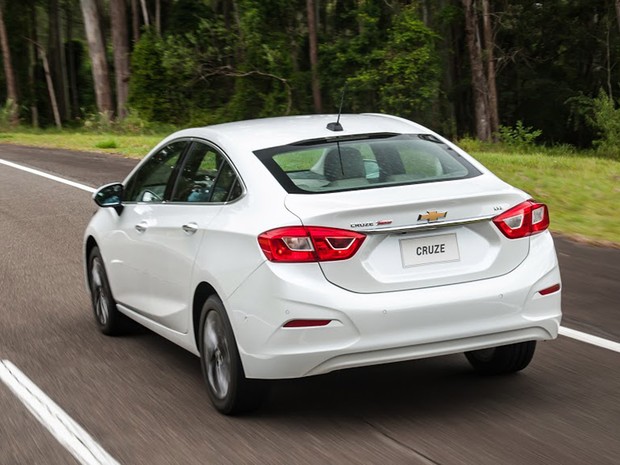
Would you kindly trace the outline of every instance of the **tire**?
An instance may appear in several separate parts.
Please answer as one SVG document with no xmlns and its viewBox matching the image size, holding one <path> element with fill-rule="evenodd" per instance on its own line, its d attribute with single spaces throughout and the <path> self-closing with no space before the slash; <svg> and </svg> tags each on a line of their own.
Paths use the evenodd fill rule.
<svg viewBox="0 0 620 465">
<path fill-rule="evenodd" d="M 106 335 L 113 336 L 121 335 L 127 331 L 130 323 L 128 317 L 119 312 L 113 298 L 102 258 L 98 247 L 94 247 L 89 254 L 88 262 L 89 284 L 91 296 L 91 301 L 94 313 L 96 323 L 102 333 Z"/>
<path fill-rule="evenodd" d="M 233 331 L 225 309 L 220 299 L 216 296 L 211 296 L 206 301 L 201 312 L 199 340 L 201 365 L 209 396 L 216 409 L 221 413 L 227 415 L 233 415 L 253 411 L 260 407 L 268 393 L 268 385 L 266 381 L 260 380 L 246 379 Z"/>
<path fill-rule="evenodd" d="M 519 343 L 487 349 L 478 350 L 465 353 L 465 355 L 472 367 L 479 373 L 492 375 L 507 374 L 517 372 L 528 366 L 532 359 L 536 348 L 536 341 L 529 341 L 527 342 Z"/>
</svg>

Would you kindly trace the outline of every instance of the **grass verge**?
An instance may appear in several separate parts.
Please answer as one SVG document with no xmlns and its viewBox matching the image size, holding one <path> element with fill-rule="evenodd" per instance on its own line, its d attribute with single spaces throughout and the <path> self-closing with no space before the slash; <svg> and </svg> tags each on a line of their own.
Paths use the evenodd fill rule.
<svg viewBox="0 0 620 465">
<path fill-rule="evenodd" d="M 620 162 L 588 156 L 550 156 L 543 153 L 517 154 L 484 152 L 472 154 L 480 161 L 506 182 L 527 192 L 537 200 L 548 204 L 551 217 L 551 229 L 578 238 L 586 238 L 593 242 L 613 242 L 616 246 L 620 245 Z"/>
<path fill-rule="evenodd" d="M 610 160 L 572 151 L 544 150 L 538 152 L 530 150 L 526 153 L 515 153 L 504 151 L 492 151 L 492 147 L 468 147 L 473 155 L 502 179 L 527 192 L 536 199 L 549 205 L 551 216 L 551 229 L 578 239 L 620 247 L 620 161 Z M 84 151 L 119 154 L 128 157 L 141 158 L 162 139 L 165 135 L 137 135 L 101 134 L 78 132 L 50 132 L 22 132 L 0 133 L 0 143 L 7 143 Z"/>
<path fill-rule="evenodd" d="M 0 133 L 0 143 L 4 143 L 42 147 L 116 154 L 133 158 L 141 158 L 145 155 L 167 134 L 155 135 L 121 135 L 113 133 L 63 132 L 48 131 L 40 132 L 28 131 L 26 132 L 6 132 Z"/>
</svg>

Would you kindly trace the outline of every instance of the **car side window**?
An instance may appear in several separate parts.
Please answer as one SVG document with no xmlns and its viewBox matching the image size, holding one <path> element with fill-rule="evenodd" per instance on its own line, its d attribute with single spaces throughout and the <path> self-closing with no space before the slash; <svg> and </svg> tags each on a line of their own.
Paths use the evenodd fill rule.
<svg viewBox="0 0 620 465">
<path fill-rule="evenodd" d="M 124 201 L 131 202 L 139 202 L 160 203 L 165 200 L 166 188 L 176 165 L 188 144 L 188 141 L 179 141 L 169 144 L 150 157 L 128 182 L 125 189 Z"/>
<path fill-rule="evenodd" d="M 233 200 L 241 194 L 239 192 L 235 197 L 234 192 L 234 187 L 238 182 L 236 174 L 230 165 L 230 164 L 224 161 L 221 168 L 213 191 L 212 202 L 224 202 Z"/>
<path fill-rule="evenodd" d="M 180 170 L 171 198 L 172 202 L 215 202 L 220 203 L 229 201 L 240 196 L 242 192 L 241 185 L 238 180 L 235 172 L 222 154 L 213 147 L 203 143 L 194 142 L 187 157 Z"/>
</svg>

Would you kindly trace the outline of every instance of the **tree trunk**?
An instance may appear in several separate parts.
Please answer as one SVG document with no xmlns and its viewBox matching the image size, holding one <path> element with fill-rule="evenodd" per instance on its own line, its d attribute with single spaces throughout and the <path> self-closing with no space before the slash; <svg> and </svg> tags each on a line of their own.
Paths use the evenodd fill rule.
<svg viewBox="0 0 620 465">
<path fill-rule="evenodd" d="M 489 123 L 491 135 L 494 142 L 497 142 L 499 130 L 498 101 L 496 85 L 496 72 L 494 56 L 494 41 L 489 8 L 489 0 L 482 0 L 483 26 L 484 45 L 485 51 L 484 55 L 486 62 L 487 79 L 488 87 L 488 101 Z"/>
<path fill-rule="evenodd" d="M 48 59 L 44 49 L 40 46 L 38 47 L 44 70 L 49 94 L 54 117 L 55 123 L 58 129 L 62 129 L 62 123 L 60 115 L 53 82 Z"/>
<path fill-rule="evenodd" d="M 68 101 L 66 66 L 64 60 L 64 52 L 60 21 L 60 5 L 59 0 L 48 0 L 48 46 L 47 57 L 53 81 L 61 117 L 64 120 L 68 119 L 69 99 Z"/>
<path fill-rule="evenodd" d="M 148 29 L 150 26 L 149 16 L 147 7 L 146 2 L 145 0 L 141 0 L 141 3 L 143 18 L 144 23 Z"/>
<path fill-rule="evenodd" d="M 39 118 L 37 102 L 36 76 L 37 64 L 37 50 L 36 46 L 37 36 L 36 6 L 33 1 L 29 6 L 30 7 L 29 16 L 29 29 L 30 45 L 28 48 L 29 59 L 28 76 L 28 84 L 30 88 L 31 96 L 30 102 L 31 120 L 32 127 L 37 128 L 39 127 Z"/>
<path fill-rule="evenodd" d="M 620 0 L 615 0 L 615 4 L 616 16 L 617 21 L 619 30 L 620 30 Z"/>
<path fill-rule="evenodd" d="M 80 0 L 84 21 L 90 56 L 92 64 L 92 70 L 97 107 L 99 112 L 104 114 L 109 118 L 113 113 L 113 106 L 109 78 L 108 65 L 107 65 L 104 42 L 99 20 L 99 13 L 97 9 L 95 0 Z"/>
<path fill-rule="evenodd" d="M 133 39 L 134 45 L 140 38 L 140 15 L 138 5 L 138 0 L 131 0 L 131 4 L 132 26 Z"/>
<path fill-rule="evenodd" d="M 462 0 L 464 8 L 466 38 L 470 59 L 472 78 L 472 88 L 474 101 L 475 119 L 476 137 L 481 140 L 486 141 L 490 140 L 491 134 L 489 122 L 488 106 L 487 102 L 488 96 L 488 87 L 484 70 L 481 50 L 481 46 L 478 31 L 478 22 L 473 0 Z"/>
<path fill-rule="evenodd" d="M 7 104 L 11 125 L 15 126 L 19 124 L 18 99 L 18 95 L 14 70 L 12 63 L 8 38 L 4 18 L 4 3 L 0 1 L 0 47 L 2 51 L 3 60 L 7 91 Z"/>
<path fill-rule="evenodd" d="M 80 117 L 79 95 L 78 82 L 78 73 L 76 59 L 77 52 L 73 38 L 73 17 L 74 11 L 72 3 L 68 3 L 66 12 L 67 14 L 66 26 L 67 60 L 67 69 L 69 90 L 70 110 L 71 118 L 74 119 Z"/>
<path fill-rule="evenodd" d="M 129 52 L 127 22 L 125 0 L 110 0 L 110 9 L 112 32 L 112 41 L 114 53 L 115 75 L 117 103 L 117 114 L 120 119 L 124 118 L 127 113 L 126 107 L 128 95 L 128 83 L 130 75 L 129 68 Z"/>
<path fill-rule="evenodd" d="M 312 89 L 314 108 L 316 113 L 322 113 L 322 102 L 320 88 L 320 82 L 318 72 L 318 54 L 315 6 L 314 0 L 306 0 L 307 8 L 308 31 L 309 35 L 309 55 L 311 67 L 311 73 Z"/>
<path fill-rule="evenodd" d="M 161 35 L 161 0 L 155 0 L 155 26 L 157 35 Z"/>
</svg>

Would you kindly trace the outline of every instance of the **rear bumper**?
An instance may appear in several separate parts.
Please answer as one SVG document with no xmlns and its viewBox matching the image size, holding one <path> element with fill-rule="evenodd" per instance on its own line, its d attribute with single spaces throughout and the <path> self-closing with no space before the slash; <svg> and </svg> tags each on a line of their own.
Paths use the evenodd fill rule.
<svg viewBox="0 0 620 465">
<path fill-rule="evenodd" d="M 284 264 L 264 263 L 225 301 L 237 339 L 246 375 L 251 378 L 293 378 L 325 373 L 338 369 L 407 360 L 449 354 L 531 340 L 543 340 L 557 337 L 561 316 L 561 294 L 557 292 L 544 296 L 537 292 L 560 282 L 560 275 L 551 235 L 544 233 L 531 238 L 531 249 L 527 259 L 517 268 L 504 276 L 467 283 L 408 291 L 362 294 L 346 291 L 327 282 L 317 264 Z M 292 319 L 331 319 L 330 325 L 314 328 L 282 328 L 283 324 Z"/>
</svg>

